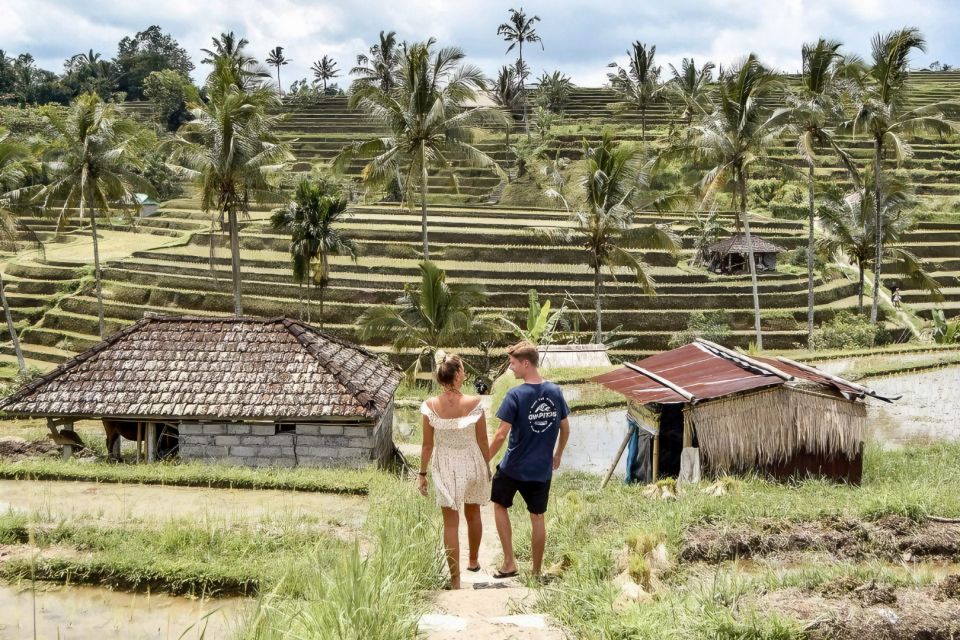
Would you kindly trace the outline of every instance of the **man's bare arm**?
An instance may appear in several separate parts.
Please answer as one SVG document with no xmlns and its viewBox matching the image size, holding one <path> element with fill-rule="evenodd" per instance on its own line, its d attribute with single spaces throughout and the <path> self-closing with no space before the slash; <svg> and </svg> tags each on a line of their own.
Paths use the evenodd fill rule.
<svg viewBox="0 0 960 640">
<path fill-rule="evenodd" d="M 558 469 L 560 465 L 564 449 L 568 440 L 570 431 L 568 419 L 565 418 L 560 421 L 560 427 L 558 442 L 555 451 L 553 466 L 554 470 Z"/>
<path fill-rule="evenodd" d="M 488 462 L 496 456 L 509 434 L 512 425 L 502 420 L 489 446 L 489 453 Z"/>
</svg>

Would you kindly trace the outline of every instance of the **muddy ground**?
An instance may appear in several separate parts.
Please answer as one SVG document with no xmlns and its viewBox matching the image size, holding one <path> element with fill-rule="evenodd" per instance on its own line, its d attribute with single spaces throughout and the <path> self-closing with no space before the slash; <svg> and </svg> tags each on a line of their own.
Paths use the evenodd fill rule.
<svg viewBox="0 0 960 640">
<path fill-rule="evenodd" d="M 930 558 L 952 558 L 960 556 L 960 524 L 929 521 L 917 522 L 901 516 L 886 516 L 873 522 L 841 517 L 811 522 L 790 522 L 767 520 L 719 529 L 715 527 L 694 527 L 685 534 L 680 550 L 680 560 L 687 562 L 704 562 L 715 563 L 734 559 L 786 554 L 798 552 L 824 552 L 836 558 L 857 560 L 874 558 L 896 561 L 909 561 Z"/>
<path fill-rule="evenodd" d="M 943 585 L 946 580 L 925 588 L 897 588 L 875 583 L 860 584 L 841 594 L 828 592 L 834 587 L 828 585 L 825 593 L 816 593 L 799 589 L 776 590 L 759 597 L 754 604 L 761 610 L 776 611 L 782 615 L 803 621 L 810 640 L 954 640 L 960 636 L 960 600 L 945 595 Z"/>
</svg>

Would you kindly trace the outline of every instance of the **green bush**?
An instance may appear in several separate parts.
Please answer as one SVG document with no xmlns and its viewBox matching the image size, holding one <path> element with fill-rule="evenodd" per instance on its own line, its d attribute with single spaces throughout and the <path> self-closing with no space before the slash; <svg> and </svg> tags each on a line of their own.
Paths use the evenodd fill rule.
<svg viewBox="0 0 960 640">
<path fill-rule="evenodd" d="M 154 71 L 147 76 L 143 83 L 144 95 L 154 102 L 156 120 L 169 131 L 176 131 L 182 123 L 189 121 L 192 117 L 187 109 L 187 104 L 199 102 L 199 95 L 196 88 L 189 79 L 173 70 L 166 69 L 161 71 Z"/>
<path fill-rule="evenodd" d="M 888 332 L 879 325 L 871 325 L 868 318 L 845 311 L 836 314 L 829 322 L 823 323 L 815 329 L 813 336 L 813 345 L 815 350 L 836 349 L 851 349 L 871 347 L 875 345 L 888 343 L 890 339 Z"/>
<path fill-rule="evenodd" d="M 722 310 L 704 311 L 691 314 L 688 320 L 686 330 L 677 332 L 671 335 L 668 345 L 671 349 L 693 342 L 696 338 L 701 338 L 716 342 L 722 342 L 731 335 L 730 323 L 726 311 Z"/>
</svg>

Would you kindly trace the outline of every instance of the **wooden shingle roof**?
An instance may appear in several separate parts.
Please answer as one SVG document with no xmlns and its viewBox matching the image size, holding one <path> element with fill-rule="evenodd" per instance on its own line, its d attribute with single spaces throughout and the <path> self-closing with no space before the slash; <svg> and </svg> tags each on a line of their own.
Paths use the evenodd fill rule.
<svg viewBox="0 0 960 640">
<path fill-rule="evenodd" d="M 150 315 L 77 356 L 13 394 L 0 407 L 11 415 L 38 416 L 223 419 L 306 420 L 331 416 L 374 418 L 385 412 L 401 379 L 401 372 L 367 350 L 331 336 L 307 324 L 287 318 L 261 318 L 166 316 Z"/>
</svg>

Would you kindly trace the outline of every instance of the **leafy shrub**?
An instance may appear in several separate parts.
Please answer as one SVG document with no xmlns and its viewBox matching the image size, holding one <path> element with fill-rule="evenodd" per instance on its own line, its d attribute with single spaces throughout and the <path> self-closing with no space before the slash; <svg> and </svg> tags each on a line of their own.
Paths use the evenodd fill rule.
<svg viewBox="0 0 960 640">
<path fill-rule="evenodd" d="M 189 79 L 170 69 L 159 71 L 154 71 L 146 77 L 143 84 L 145 96 L 154 102 L 155 116 L 159 123 L 169 131 L 176 131 L 180 125 L 192 119 L 187 107 L 188 103 L 199 102 L 199 95 L 196 88 Z"/>
<path fill-rule="evenodd" d="M 721 342 L 730 336 L 731 330 L 728 317 L 725 310 L 718 310 L 692 313 L 688 320 L 686 330 L 677 332 L 671 335 L 668 345 L 671 349 L 693 342 L 696 338 L 701 338 L 716 342 Z"/>
<path fill-rule="evenodd" d="M 836 349 L 853 349 L 870 347 L 876 344 L 884 344 L 890 341 L 888 332 L 878 325 L 871 325 L 866 317 L 854 314 L 846 311 L 838 312 L 829 322 L 823 323 L 816 328 L 813 335 L 813 345 L 815 350 Z"/>
<path fill-rule="evenodd" d="M 172 169 L 168 166 L 162 153 L 155 149 L 148 151 L 143 168 L 134 170 L 153 186 L 159 200 L 168 200 L 179 196 L 183 193 L 182 184 Z"/>
</svg>

